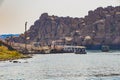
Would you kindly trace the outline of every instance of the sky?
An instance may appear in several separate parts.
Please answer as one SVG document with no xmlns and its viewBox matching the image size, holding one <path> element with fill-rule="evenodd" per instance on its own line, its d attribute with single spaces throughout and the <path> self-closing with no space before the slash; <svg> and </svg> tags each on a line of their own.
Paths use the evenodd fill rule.
<svg viewBox="0 0 120 80">
<path fill-rule="evenodd" d="M 35 20 L 39 19 L 39 18 L 41 14 L 46 12 L 50 15 L 62 16 L 64 17 L 68 16 L 73 17 L 83 17 L 88 14 L 89 9 L 90 10 L 93 10 L 97 8 L 98 7 L 116 6 L 120 6 L 120 0 L 0 0 L 0 34 L 10 34 L 8 33 L 17 34 L 24 33 L 24 26 L 26 21 L 28 22 L 27 29 L 29 29 L 31 25 L 33 25 Z"/>
</svg>

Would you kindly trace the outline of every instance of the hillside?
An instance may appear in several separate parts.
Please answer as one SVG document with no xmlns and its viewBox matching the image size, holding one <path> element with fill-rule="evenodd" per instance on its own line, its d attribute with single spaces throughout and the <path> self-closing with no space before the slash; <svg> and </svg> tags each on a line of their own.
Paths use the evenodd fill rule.
<svg viewBox="0 0 120 80">
<path fill-rule="evenodd" d="M 88 12 L 88 16 L 87 14 L 84 18 L 74 18 L 67 16 L 69 17 L 60 17 L 52 15 L 53 16 L 48 15 L 48 13 L 43 13 L 38 20 L 37 19 L 34 23 L 26 33 L 27 35 L 30 39 L 26 41 L 29 43 L 34 41 L 35 43 L 36 41 L 41 43 L 41 45 L 47 45 L 52 43 L 52 41 L 59 41 L 64 42 L 64 44 L 70 43 L 71 44 L 84 45 L 88 46 L 89 45 L 120 45 L 120 6 L 112 7 L 113 6 L 109 6 L 104 8 L 100 7 L 99 7 L 93 11 L 92 10 Z M 19 37 L 11 38 L 10 40 L 15 42 L 24 43 L 25 41 L 25 34 L 21 34 Z M 67 40 L 68 37 L 69 39 L 70 37 L 71 41 Z"/>
</svg>

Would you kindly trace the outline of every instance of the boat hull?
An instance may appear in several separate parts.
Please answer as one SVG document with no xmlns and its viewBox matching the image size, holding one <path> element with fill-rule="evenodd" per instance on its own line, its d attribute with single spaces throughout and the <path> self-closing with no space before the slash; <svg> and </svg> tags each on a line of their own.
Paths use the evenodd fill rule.
<svg viewBox="0 0 120 80">
<path fill-rule="evenodd" d="M 87 54 L 87 52 L 75 52 L 75 54 Z"/>
</svg>

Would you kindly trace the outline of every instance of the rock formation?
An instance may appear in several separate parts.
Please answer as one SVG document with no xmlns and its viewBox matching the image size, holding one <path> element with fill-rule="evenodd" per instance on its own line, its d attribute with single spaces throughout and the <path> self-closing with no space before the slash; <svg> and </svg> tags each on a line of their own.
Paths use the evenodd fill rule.
<svg viewBox="0 0 120 80">
<path fill-rule="evenodd" d="M 120 45 L 120 6 L 115 7 L 109 6 L 105 8 L 100 7 L 98 8 L 93 11 L 92 10 L 88 12 L 88 15 L 83 18 L 74 18 L 67 16 L 69 17 L 60 17 L 52 15 L 53 16 L 49 16 L 48 13 L 43 13 L 38 20 L 37 19 L 34 23 L 26 33 L 27 37 L 29 37 L 29 40 L 27 40 L 28 43 L 35 42 L 40 42 L 42 46 L 43 45 L 48 45 L 52 43 L 52 41 L 59 40 L 63 40 L 65 44 L 66 43 L 74 44 L 81 45 Z M 12 38 L 9 40 L 21 43 L 24 43 L 25 41 L 25 34 L 22 34 L 18 37 Z M 67 37 L 71 38 L 71 41 L 67 41 L 66 39 Z"/>
</svg>

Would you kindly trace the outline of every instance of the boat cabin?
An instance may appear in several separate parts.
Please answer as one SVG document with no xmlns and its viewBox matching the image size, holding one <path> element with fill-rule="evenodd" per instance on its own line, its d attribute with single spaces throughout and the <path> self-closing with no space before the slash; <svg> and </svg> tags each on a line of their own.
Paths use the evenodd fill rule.
<svg viewBox="0 0 120 80">
<path fill-rule="evenodd" d="M 66 52 L 70 53 L 81 54 L 86 54 L 86 48 L 83 46 L 64 46 L 63 50 Z"/>
</svg>

